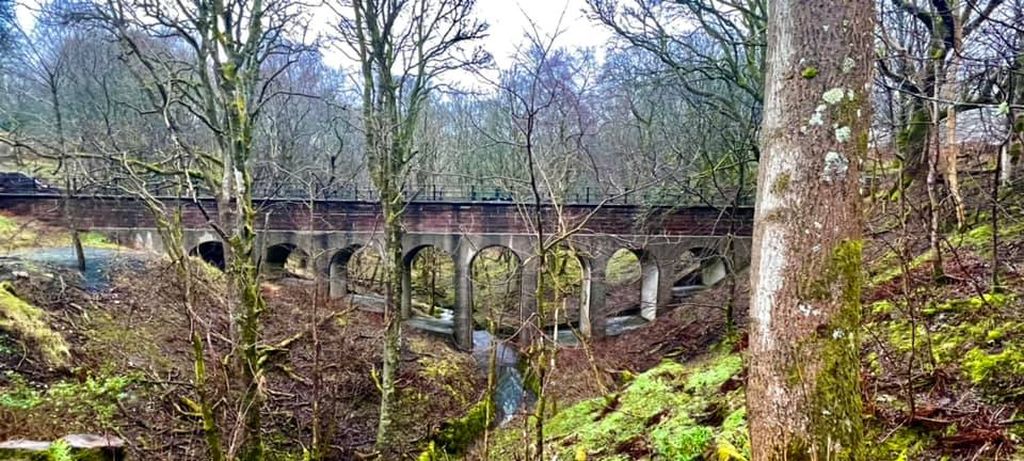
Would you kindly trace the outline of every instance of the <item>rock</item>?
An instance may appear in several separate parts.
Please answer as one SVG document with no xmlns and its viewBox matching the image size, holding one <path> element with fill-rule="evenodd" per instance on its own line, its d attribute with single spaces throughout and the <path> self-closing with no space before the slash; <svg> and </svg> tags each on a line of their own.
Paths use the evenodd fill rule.
<svg viewBox="0 0 1024 461">
<path fill-rule="evenodd" d="M 44 461 L 48 459 L 48 454 L 51 442 L 16 439 L 0 442 L 0 459 L 15 461 Z"/>
<path fill-rule="evenodd" d="M 21 278 L 25 279 L 29 278 L 29 273 L 25 271 L 13 271 L 12 274 L 15 278 Z"/>
<path fill-rule="evenodd" d="M 96 448 L 115 448 L 120 449 L 124 447 L 124 441 L 116 436 L 87 434 L 71 434 L 62 438 L 70 447 L 75 448 L 89 449 Z"/>
<path fill-rule="evenodd" d="M 76 455 L 75 459 L 79 459 L 93 461 L 121 461 L 125 459 L 124 452 L 124 448 L 125 442 L 116 436 L 87 434 L 70 434 L 61 439 L 69 446 Z"/>
<path fill-rule="evenodd" d="M 0 450 L 14 450 L 37 451 L 45 451 L 49 449 L 51 442 L 17 439 L 1 442 L 0 443 Z"/>
<path fill-rule="evenodd" d="M 0 443 L 0 459 L 14 461 L 45 461 L 51 459 L 51 452 L 55 452 L 63 444 L 63 450 L 71 451 L 74 460 L 87 461 L 121 461 L 125 460 L 124 451 L 124 441 L 118 437 L 87 434 L 72 434 L 62 438 L 58 443 L 17 439 Z"/>
</svg>

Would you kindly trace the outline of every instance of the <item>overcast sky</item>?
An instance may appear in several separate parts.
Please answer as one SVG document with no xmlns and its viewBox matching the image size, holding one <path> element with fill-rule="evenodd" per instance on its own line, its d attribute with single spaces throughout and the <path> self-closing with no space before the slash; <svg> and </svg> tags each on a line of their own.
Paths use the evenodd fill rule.
<svg viewBox="0 0 1024 461">
<path fill-rule="evenodd" d="M 490 35 L 486 40 L 485 46 L 494 56 L 500 67 L 508 64 L 517 44 L 522 42 L 524 33 L 530 26 L 527 16 L 534 21 L 541 31 L 548 34 L 554 33 L 557 28 L 560 16 L 565 12 L 562 24 L 563 33 L 558 38 L 556 45 L 567 48 L 591 47 L 600 53 L 609 37 L 608 30 L 588 20 L 584 11 L 587 7 L 585 0 L 478 0 L 476 9 L 479 16 L 490 24 Z"/>
<path fill-rule="evenodd" d="M 508 67 L 517 46 L 524 42 L 524 35 L 530 28 L 531 19 L 542 34 L 551 35 L 560 29 L 561 33 L 555 43 L 557 47 L 573 49 L 580 48 L 592 48 L 600 60 L 605 45 L 611 34 L 604 28 L 587 19 L 585 11 L 587 7 L 585 0 L 477 0 L 475 14 L 490 25 L 487 38 L 483 42 L 484 48 L 492 54 L 498 67 Z M 26 30 L 31 30 L 34 20 L 34 13 L 45 0 L 18 0 L 18 20 Z M 344 62 L 345 58 L 338 51 L 324 50 L 327 63 L 335 67 L 347 67 Z M 329 21 L 332 13 L 314 15 L 318 19 Z M 324 28 L 328 28 L 326 23 L 322 23 Z"/>
</svg>

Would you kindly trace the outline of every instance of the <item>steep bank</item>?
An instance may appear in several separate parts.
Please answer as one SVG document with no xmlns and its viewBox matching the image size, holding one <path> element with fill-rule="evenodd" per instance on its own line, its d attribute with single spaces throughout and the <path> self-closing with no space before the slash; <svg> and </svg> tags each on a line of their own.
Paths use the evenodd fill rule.
<svg viewBox="0 0 1024 461">
<path fill-rule="evenodd" d="M 193 376 L 188 323 L 179 306 L 179 289 L 172 271 L 159 257 L 125 252 L 109 261 L 110 285 L 92 290 L 77 271 L 20 257 L 0 259 L 3 312 L 31 312 L 17 329 L 0 322 L 0 440 L 19 438 L 54 440 L 70 433 L 114 434 L 126 440 L 131 459 L 206 459 L 194 407 Z M 269 307 L 264 331 L 267 345 L 275 348 L 268 357 L 274 363 L 264 385 L 267 397 L 265 423 L 270 459 L 301 459 L 310 442 L 313 399 L 317 400 L 329 451 L 326 459 L 350 459 L 372 450 L 380 395 L 374 381 L 379 364 L 383 328 L 379 316 L 357 311 L 339 302 L 318 305 L 319 367 L 314 364 L 312 283 L 288 277 L 263 284 Z M 444 339 L 407 331 L 403 349 L 401 433 L 404 453 L 417 453 L 424 440 L 446 421 L 464 413 L 481 395 L 484 379 L 471 355 L 457 351 Z M 222 382 L 229 318 L 223 306 L 218 272 L 211 268 L 202 276 L 199 309 L 212 330 L 208 363 L 216 382 Z M 315 393 L 313 376 L 320 373 L 319 394 Z"/>
</svg>

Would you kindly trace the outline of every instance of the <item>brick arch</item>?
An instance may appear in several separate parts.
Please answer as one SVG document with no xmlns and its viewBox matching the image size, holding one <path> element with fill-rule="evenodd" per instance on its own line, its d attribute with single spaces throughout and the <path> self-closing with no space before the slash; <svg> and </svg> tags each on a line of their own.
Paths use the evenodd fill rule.
<svg viewBox="0 0 1024 461">
<path fill-rule="evenodd" d="M 206 240 L 200 242 L 188 251 L 189 256 L 199 257 L 204 261 L 216 267 L 221 270 L 224 270 L 226 266 L 226 260 L 223 242 L 216 240 Z"/>
<path fill-rule="evenodd" d="M 325 270 L 329 283 L 329 296 L 332 298 L 339 298 L 345 296 L 349 291 L 348 265 L 352 258 L 361 251 L 369 251 L 377 246 L 371 243 L 358 242 L 351 243 L 333 252 L 326 264 Z"/>
<path fill-rule="evenodd" d="M 293 243 L 288 242 L 284 242 L 267 246 L 264 252 L 263 264 L 270 269 L 283 270 L 288 260 L 294 256 L 300 257 L 300 265 L 304 267 L 308 266 L 310 259 L 309 252 Z"/>
</svg>

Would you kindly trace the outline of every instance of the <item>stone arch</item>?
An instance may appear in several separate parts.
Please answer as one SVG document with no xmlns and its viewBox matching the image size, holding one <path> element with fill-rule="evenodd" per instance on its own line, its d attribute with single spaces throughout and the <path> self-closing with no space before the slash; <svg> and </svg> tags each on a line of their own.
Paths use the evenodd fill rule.
<svg viewBox="0 0 1024 461">
<path fill-rule="evenodd" d="M 309 254 L 303 249 L 292 243 L 279 243 L 267 247 L 265 251 L 263 263 L 265 269 L 269 271 L 274 271 L 298 274 L 309 266 Z"/>
<path fill-rule="evenodd" d="M 545 324 L 551 327 L 557 324 L 571 327 L 573 323 L 585 330 L 590 330 L 589 325 L 583 328 L 582 323 L 589 322 L 590 282 L 592 264 L 581 249 L 570 244 L 558 246 L 549 253 L 547 261 L 549 274 L 544 280 L 546 286 L 540 292 L 543 297 L 537 300 L 538 307 L 545 307 L 542 311 Z M 561 330 L 569 333 L 568 327 Z M 544 306 L 544 302 L 553 303 Z"/>
<path fill-rule="evenodd" d="M 516 328 L 510 323 L 516 319 L 503 310 L 512 310 L 522 302 L 522 288 L 524 269 L 524 257 L 508 245 L 494 243 L 483 246 L 474 250 L 468 260 L 467 273 L 469 277 L 467 307 L 485 317 L 495 313 L 500 324 L 496 326 L 500 330 L 513 330 Z"/>
<path fill-rule="evenodd" d="M 327 266 L 327 274 L 329 282 L 329 294 L 331 298 L 339 298 L 345 296 L 348 292 L 348 265 L 353 256 L 363 248 L 363 244 L 352 244 L 337 251 L 332 255 Z"/>
<path fill-rule="evenodd" d="M 207 263 L 223 271 L 226 266 L 226 261 L 223 242 L 216 240 L 203 241 L 188 251 L 189 256 L 195 256 L 200 258 Z"/>
<path fill-rule="evenodd" d="M 729 272 L 728 260 L 716 249 L 704 247 L 698 247 L 687 250 L 689 253 L 699 265 L 698 268 L 689 279 L 696 285 L 707 287 L 714 285 L 727 277 Z"/>
<path fill-rule="evenodd" d="M 616 305 L 609 305 L 610 314 L 638 309 L 641 304 L 640 290 L 642 279 L 642 266 L 640 258 L 642 252 L 629 248 L 622 247 L 617 249 L 608 257 L 605 267 L 605 278 L 607 285 L 606 295 L 611 303 Z"/>
<path fill-rule="evenodd" d="M 439 246 L 432 244 L 421 244 L 412 247 L 403 254 L 402 275 L 402 308 L 403 316 L 407 317 L 411 315 L 414 295 L 417 287 L 414 281 L 413 269 L 423 251 L 429 251 L 434 254 L 443 254 L 441 265 L 450 265 L 450 277 L 445 281 L 443 275 L 440 283 L 449 288 L 443 298 L 450 296 L 451 300 L 443 299 L 439 301 L 444 304 L 454 306 L 456 286 L 456 257 Z M 436 293 L 436 283 L 439 281 L 435 279 L 429 286 L 419 287 L 428 290 L 428 295 L 425 303 L 434 306 L 438 304 L 439 299 L 432 299 L 432 295 Z M 431 272 L 436 275 L 438 267 L 433 267 Z"/>
</svg>

